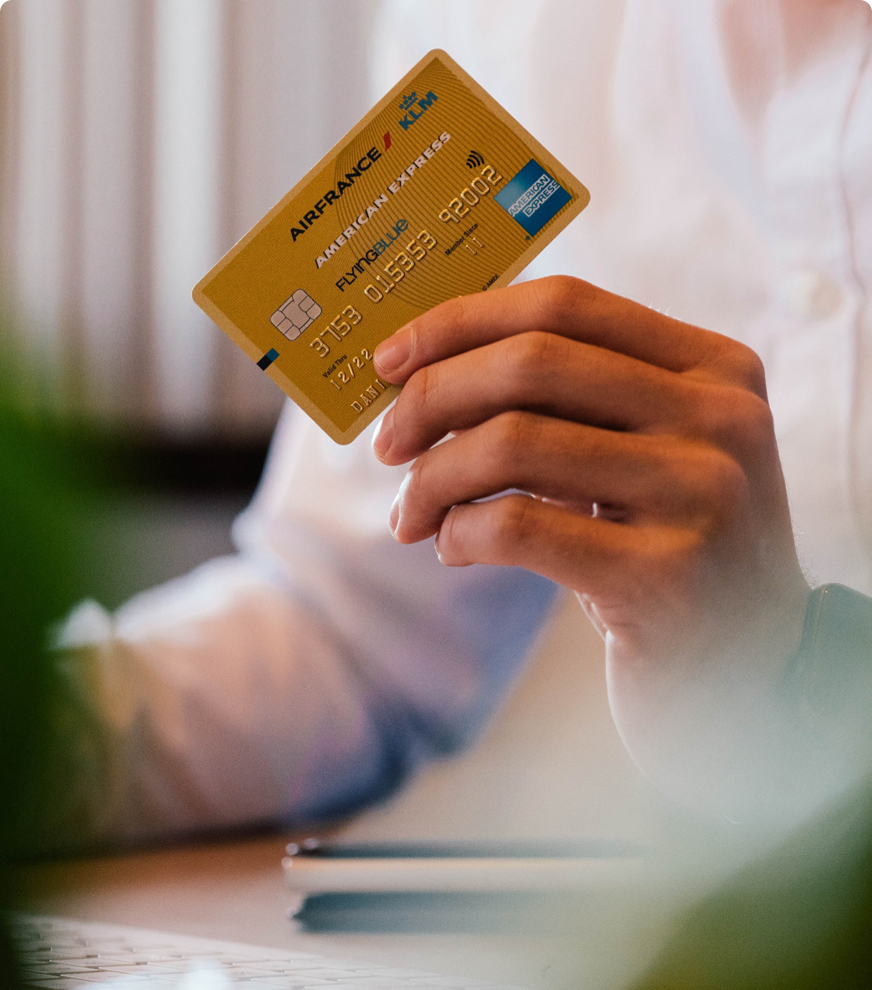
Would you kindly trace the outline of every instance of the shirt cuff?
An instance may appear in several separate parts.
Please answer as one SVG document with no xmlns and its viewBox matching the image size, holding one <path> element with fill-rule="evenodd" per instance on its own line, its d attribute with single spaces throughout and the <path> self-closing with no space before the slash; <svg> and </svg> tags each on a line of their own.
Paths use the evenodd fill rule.
<svg viewBox="0 0 872 990">
<path fill-rule="evenodd" d="M 827 584 L 810 592 L 800 648 L 788 664 L 783 681 L 784 692 L 796 715 L 834 743 L 856 750 L 868 748 L 870 719 L 872 715 L 872 599 L 839 584 Z"/>
</svg>

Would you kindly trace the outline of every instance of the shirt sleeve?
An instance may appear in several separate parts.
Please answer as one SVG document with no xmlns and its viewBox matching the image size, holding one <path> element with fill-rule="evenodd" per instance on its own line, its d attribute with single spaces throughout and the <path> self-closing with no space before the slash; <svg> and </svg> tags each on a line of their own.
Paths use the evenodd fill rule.
<svg viewBox="0 0 872 990">
<path fill-rule="evenodd" d="M 380 466 L 370 451 L 369 430 L 356 443 L 342 449 L 289 407 L 279 425 L 262 482 L 251 506 L 235 523 L 236 555 L 211 561 L 189 575 L 138 596 L 112 616 L 93 603 L 85 603 L 69 618 L 58 639 L 66 688 L 64 773 L 71 800 L 60 830 L 77 840 L 136 841 L 155 836 L 279 820 L 299 826 L 340 816 L 388 794 L 424 761 L 455 751 L 473 737 L 513 681 L 555 594 L 552 583 L 517 568 L 447 569 L 440 564 L 430 541 L 408 548 L 393 542 L 386 518 L 403 471 Z"/>
<path fill-rule="evenodd" d="M 858 779 L 865 779 L 872 770 L 872 741 L 869 730 L 872 713 L 872 598 L 840 584 L 827 584 L 817 588 L 810 594 L 800 648 L 787 665 L 781 689 L 796 721 L 822 759 L 839 767 L 843 778 L 851 785 Z"/>
</svg>

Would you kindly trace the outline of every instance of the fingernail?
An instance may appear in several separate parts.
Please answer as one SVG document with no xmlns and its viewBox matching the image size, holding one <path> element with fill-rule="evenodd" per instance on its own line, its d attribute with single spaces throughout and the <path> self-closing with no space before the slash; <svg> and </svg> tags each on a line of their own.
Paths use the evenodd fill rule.
<svg viewBox="0 0 872 990">
<path fill-rule="evenodd" d="M 397 494 L 392 504 L 389 516 L 389 526 L 393 536 L 395 533 L 399 522 L 400 514 L 400 498 Z"/>
<path fill-rule="evenodd" d="M 384 415 L 377 428 L 372 440 L 372 448 L 376 456 L 382 461 L 391 447 L 393 431 L 393 421 L 394 411 L 392 407 Z"/>
<path fill-rule="evenodd" d="M 411 351 L 411 331 L 407 326 L 399 330 L 393 335 L 378 345 L 374 353 L 376 368 L 381 375 L 389 377 L 398 370 L 408 361 Z"/>
</svg>

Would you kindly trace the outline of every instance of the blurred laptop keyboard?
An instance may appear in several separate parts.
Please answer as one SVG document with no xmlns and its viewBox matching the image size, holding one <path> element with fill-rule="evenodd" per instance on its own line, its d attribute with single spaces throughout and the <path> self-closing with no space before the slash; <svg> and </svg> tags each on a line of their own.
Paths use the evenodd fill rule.
<svg viewBox="0 0 872 990">
<path fill-rule="evenodd" d="M 21 958 L 24 987 L 42 990 L 79 990 L 107 983 L 119 990 L 215 990 L 228 987 L 300 990 L 325 987 L 354 990 L 366 987 L 376 990 L 443 990 L 447 988 L 486 990 L 520 990 L 480 980 L 441 975 L 411 969 L 356 963 L 307 953 L 277 950 L 216 940 L 196 938 L 120 926 L 47 917 L 18 915 L 13 918 L 13 933 Z"/>
</svg>

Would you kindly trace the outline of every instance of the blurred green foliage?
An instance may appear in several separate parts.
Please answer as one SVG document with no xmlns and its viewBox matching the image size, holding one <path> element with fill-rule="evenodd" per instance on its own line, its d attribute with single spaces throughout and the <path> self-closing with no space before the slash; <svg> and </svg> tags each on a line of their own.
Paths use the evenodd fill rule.
<svg viewBox="0 0 872 990">
<path fill-rule="evenodd" d="M 867 779 L 838 804 L 801 828 L 778 848 L 743 870 L 723 887 L 690 910 L 646 976 L 633 990 L 866 990 L 872 986 L 872 779 Z"/>
<path fill-rule="evenodd" d="M 15 861 L 33 852 L 33 837 L 42 831 L 36 826 L 53 797 L 48 792 L 52 759 L 58 743 L 53 715 L 56 700 L 54 671 L 48 647 L 51 626 L 63 617 L 87 583 L 84 550 L 76 545 L 74 520 L 77 503 L 87 494 L 86 474 L 75 462 L 63 430 L 42 416 L 24 412 L 9 400 L 10 390 L 0 371 L 0 792 L 3 810 L 0 816 L 0 909 L 8 908 L 20 893 L 14 889 Z M 0 986 L 15 986 L 8 937 L 0 935 Z"/>
</svg>

